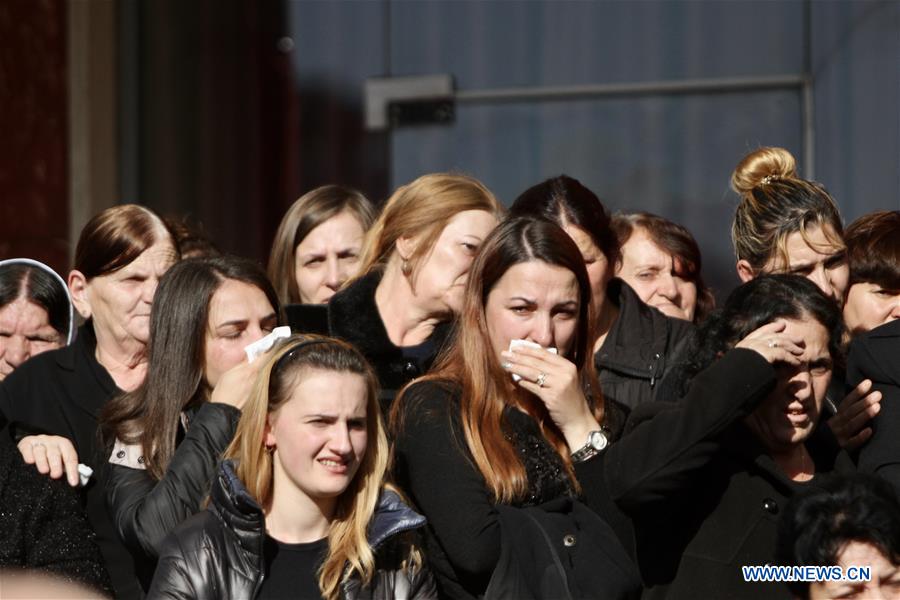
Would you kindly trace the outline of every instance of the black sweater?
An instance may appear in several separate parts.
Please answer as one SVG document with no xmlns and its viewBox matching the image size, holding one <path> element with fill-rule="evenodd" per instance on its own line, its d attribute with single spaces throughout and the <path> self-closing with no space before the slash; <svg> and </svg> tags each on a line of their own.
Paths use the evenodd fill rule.
<svg viewBox="0 0 900 600">
<path fill-rule="evenodd" d="M 666 404 L 595 458 L 576 465 L 576 475 L 582 487 L 584 502 L 608 521 L 627 550 L 634 556 L 634 533 L 628 514 L 662 500 L 686 486 L 695 471 L 707 464 L 719 447 L 714 437 L 732 423 L 750 412 L 775 384 L 775 370 L 755 351 L 739 349 L 732 351 L 696 378 L 686 399 L 681 403 Z M 443 596 L 467 598 L 482 593 L 499 556 L 500 538 L 497 512 L 490 493 L 465 444 L 458 412 L 459 386 L 428 381 L 411 385 L 403 399 L 403 426 L 396 439 L 396 479 L 427 518 L 426 547 Z M 506 410 L 507 426 L 521 452 L 537 460 L 525 462 L 530 487 L 522 506 L 572 493 L 558 470 L 561 463 L 530 417 L 513 409 Z"/>
</svg>

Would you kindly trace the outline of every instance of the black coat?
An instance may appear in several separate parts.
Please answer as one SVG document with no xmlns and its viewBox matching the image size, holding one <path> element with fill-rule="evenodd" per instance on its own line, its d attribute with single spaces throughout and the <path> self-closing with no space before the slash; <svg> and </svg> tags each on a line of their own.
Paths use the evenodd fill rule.
<svg viewBox="0 0 900 600">
<path fill-rule="evenodd" d="M 715 598 L 719 599 L 792 598 L 789 589 L 782 583 L 743 582 L 741 566 L 774 564 L 778 519 L 788 502 L 797 492 L 817 486 L 820 476 L 834 471 L 853 472 L 849 456 L 842 453 L 833 464 L 816 464 L 816 476 L 809 482 L 800 483 L 789 480 L 743 422 L 737 422 L 723 434 L 719 451 L 711 463 L 696 473 L 696 478 L 678 494 L 670 496 L 666 502 L 648 506 L 634 517 L 638 539 L 639 563 L 646 587 L 644 597 L 675 599 Z"/>
<path fill-rule="evenodd" d="M 141 594 L 131 556 L 117 534 L 106 505 L 107 459 L 98 435 L 98 415 L 108 400 L 120 392 L 108 372 L 95 359 L 96 338 L 89 321 L 79 329 L 78 336 L 71 346 L 43 353 L 28 360 L 0 383 L 0 411 L 7 420 L 24 430 L 67 437 L 74 445 L 80 461 L 94 470 L 94 475 L 86 486 L 87 513 L 105 561 L 117 598 L 139 598 Z"/>
<path fill-rule="evenodd" d="M 262 510 L 237 477 L 230 462 L 224 460 L 211 492 L 209 508 L 185 521 L 171 534 L 164 544 L 148 598 L 171 598 L 186 599 L 231 598 L 249 600 L 255 597 L 263 581 L 265 521 Z M 382 496 L 368 532 L 369 542 L 376 554 L 376 572 L 369 587 L 363 587 L 359 579 L 351 578 L 341 585 L 341 597 L 346 600 L 369 598 L 384 600 L 396 598 L 424 599 L 436 597 L 433 578 L 427 568 L 410 572 L 400 566 L 404 553 L 403 534 L 423 526 L 424 518 L 410 510 L 393 492 L 385 491 Z"/>
<path fill-rule="evenodd" d="M 113 591 L 92 529 L 89 524 L 77 492 L 64 481 L 51 479 L 38 473 L 34 467 L 24 462 L 7 429 L 0 431 L 0 567 L 40 569 L 98 588 L 108 594 Z"/>
<path fill-rule="evenodd" d="M 426 373 L 446 340 L 451 328 L 451 323 L 443 323 L 437 326 L 430 337 L 424 343 L 412 348 L 398 347 L 391 342 L 379 313 L 375 300 L 375 291 L 381 280 L 381 272 L 376 270 L 356 280 L 333 296 L 327 305 L 293 305 L 286 308 L 289 323 L 295 332 L 324 334 L 342 339 L 352 344 L 365 356 L 376 372 L 381 389 L 381 405 L 386 413 L 398 391 L 409 381 Z"/>
<path fill-rule="evenodd" d="M 654 400 L 677 400 L 673 397 L 661 397 L 660 381 L 678 364 L 686 360 L 685 355 L 695 328 L 691 322 L 666 316 L 657 309 L 644 304 L 630 286 L 622 280 L 614 278 L 607 287 L 607 293 L 619 309 L 619 313 L 600 349 L 595 354 L 594 359 L 604 397 L 616 401 L 629 408 Z"/>
<path fill-rule="evenodd" d="M 607 522 L 616 536 L 604 542 L 610 545 L 620 544 L 632 556 L 636 550 L 630 515 L 684 490 L 695 472 L 707 465 L 721 448 L 716 437 L 732 423 L 749 413 L 776 383 L 774 369 L 757 352 L 737 348 L 697 377 L 685 402 L 667 403 L 596 457 L 575 465 L 576 476 L 582 488 L 584 502 Z M 426 529 L 426 547 L 442 594 L 448 597 L 471 598 L 483 593 L 501 554 L 502 542 L 497 507 L 466 446 L 459 415 L 459 387 L 450 383 L 426 381 L 414 384 L 404 393 L 403 424 L 395 444 L 397 480 L 429 520 Z M 536 422 L 517 410 L 507 409 L 507 434 L 524 458 L 529 487 L 528 494 L 520 506 L 535 505 L 567 496 L 568 489 L 559 484 L 561 461 L 541 433 Z M 618 566 L 598 556 L 596 569 L 616 578 Z"/>
<path fill-rule="evenodd" d="M 167 535 L 179 524 L 202 509 L 202 504 L 209 492 L 221 455 L 233 438 L 240 415 L 239 409 L 221 403 L 207 403 L 191 414 L 188 431 L 184 434 L 162 479 L 156 482 L 146 471 L 139 447 L 117 445 L 109 458 L 108 502 L 117 528 L 123 540 L 132 551 L 143 588 L 149 588 L 161 544 Z"/>
<path fill-rule="evenodd" d="M 856 338 L 852 343 L 848 359 L 847 377 L 848 389 L 852 388 L 865 378 L 873 380 L 873 389 L 882 392 L 881 411 L 871 420 L 873 435 L 859 451 L 858 464 L 860 471 L 875 474 L 890 482 L 900 495 L 900 320 L 895 320 Z"/>
</svg>

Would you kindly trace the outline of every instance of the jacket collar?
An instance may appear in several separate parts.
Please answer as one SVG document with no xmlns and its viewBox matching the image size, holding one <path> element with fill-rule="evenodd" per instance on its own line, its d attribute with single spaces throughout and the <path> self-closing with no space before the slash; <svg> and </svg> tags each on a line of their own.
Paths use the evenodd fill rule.
<svg viewBox="0 0 900 600">
<path fill-rule="evenodd" d="M 643 303 L 631 287 L 621 279 L 613 278 L 608 285 L 607 294 L 619 308 L 619 314 L 602 346 L 594 357 L 598 367 L 622 372 L 632 376 L 647 379 L 653 379 L 665 371 L 665 354 L 669 331 L 668 318 L 656 309 Z"/>
<path fill-rule="evenodd" d="M 379 313 L 375 300 L 376 289 L 382 278 L 381 270 L 375 270 L 358 279 L 349 286 L 335 294 L 330 301 L 328 311 L 329 329 L 333 335 L 352 341 L 365 356 L 381 355 L 393 352 L 398 352 L 398 348 L 391 342 Z"/>
<path fill-rule="evenodd" d="M 243 483 L 235 473 L 235 463 L 230 460 L 222 460 L 218 476 L 212 487 L 211 494 L 211 501 L 219 516 L 228 527 L 234 531 L 239 542 L 246 552 L 261 559 L 265 527 L 264 511 L 246 489 Z M 385 489 L 380 496 L 374 516 L 368 527 L 367 539 L 374 550 L 391 538 L 403 532 L 418 528 L 424 525 L 426 521 L 425 517 L 417 513 L 404 503 L 397 493 L 389 489 Z"/>
</svg>

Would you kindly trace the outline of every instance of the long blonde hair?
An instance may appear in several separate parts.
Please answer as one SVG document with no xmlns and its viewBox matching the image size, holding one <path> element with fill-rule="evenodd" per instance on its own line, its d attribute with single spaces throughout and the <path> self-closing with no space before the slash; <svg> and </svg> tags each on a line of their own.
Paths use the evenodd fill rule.
<svg viewBox="0 0 900 600">
<path fill-rule="evenodd" d="M 808 235 L 809 228 L 819 227 L 830 244 L 838 248 L 844 248 L 842 221 L 837 207 L 833 199 L 821 184 L 798 178 L 794 157 L 785 148 L 763 147 L 745 156 L 732 174 L 731 188 L 740 195 L 741 200 L 736 210 L 732 228 L 732 236 L 736 257 L 740 260 L 746 260 L 757 273 L 761 272 L 769 259 L 778 259 L 785 268 L 789 264 L 787 237 L 798 231 L 810 248 L 815 248 Z"/>
<path fill-rule="evenodd" d="M 410 183 L 398 188 L 388 200 L 366 236 L 361 254 L 359 276 L 385 265 L 393 252 L 397 241 L 404 237 L 420 236 L 424 243 L 418 244 L 408 259 L 410 271 L 415 274 L 420 263 L 428 255 L 441 232 L 453 217 L 462 212 L 470 210 L 484 210 L 500 218 L 505 210 L 491 192 L 478 180 L 464 175 L 441 173 L 423 175 Z"/>
<path fill-rule="evenodd" d="M 233 440 L 223 456 L 236 462 L 236 473 L 248 491 L 262 507 L 270 507 L 273 495 L 273 459 L 264 446 L 264 441 L 268 416 L 277 411 L 291 396 L 298 382 L 309 369 L 354 373 L 364 377 L 367 389 L 367 449 L 356 475 L 338 499 L 328 535 L 328 553 L 318 573 L 319 586 L 324 598 L 338 598 L 340 583 L 354 572 L 358 573 L 364 585 L 370 583 L 375 572 L 375 556 L 367 538 L 367 528 L 375 513 L 389 462 L 389 449 L 377 398 L 377 377 L 357 349 L 342 341 L 321 336 L 295 335 L 269 354 L 245 406 Z"/>
</svg>

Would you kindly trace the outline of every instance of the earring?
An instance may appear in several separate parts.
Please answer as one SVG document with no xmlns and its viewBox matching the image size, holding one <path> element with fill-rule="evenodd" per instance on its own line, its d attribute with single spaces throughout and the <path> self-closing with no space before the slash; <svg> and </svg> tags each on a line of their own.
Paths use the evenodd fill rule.
<svg viewBox="0 0 900 600">
<path fill-rule="evenodd" d="M 267 445 L 265 446 L 267 454 L 271 455 L 274 453 L 275 447 L 274 445 Z"/>
<path fill-rule="evenodd" d="M 411 267 L 408 260 L 404 259 L 402 263 L 401 264 L 401 272 L 402 272 L 404 276 L 408 277 L 411 273 Z"/>
</svg>

